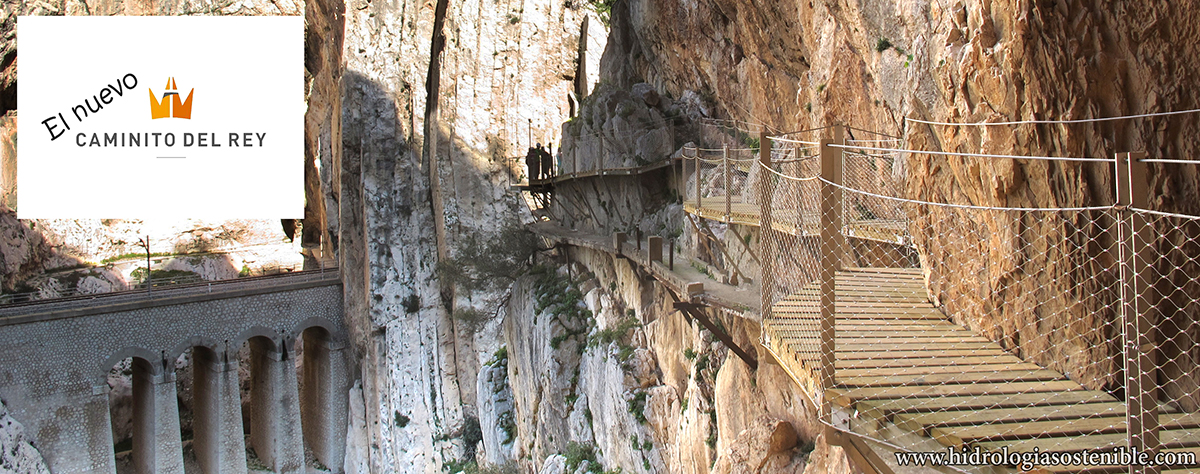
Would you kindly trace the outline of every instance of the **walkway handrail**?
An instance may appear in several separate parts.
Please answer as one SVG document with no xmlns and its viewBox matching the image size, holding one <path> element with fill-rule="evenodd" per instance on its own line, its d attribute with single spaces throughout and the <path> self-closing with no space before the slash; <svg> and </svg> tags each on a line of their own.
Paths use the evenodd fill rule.
<svg viewBox="0 0 1200 474">
<path fill-rule="evenodd" d="M 951 421 L 942 431 L 962 436 L 1023 428 L 982 444 L 1053 450 L 1062 439 L 1130 446 L 1148 452 L 1200 449 L 1200 421 L 1200 404 L 1179 387 L 1196 383 L 1197 372 L 1181 369 L 1200 346 L 1200 336 L 1182 329 L 1200 303 L 1200 283 L 1189 276 L 1200 263 L 1200 216 L 1151 210 L 1145 183 L 1149 164 L 1200 164 L 1200 160 L 1149 159 L 1143 154 L 1124 154 L 1111 158 L 1038 156 L 918 150 L 879 144 L 886 140 L 843 140 L 832 126 L 821 144 L 819 175 L 799 160 L 782 160 L 799 141 L 760 135 L 760 160 L 730 179 L 731 160 L 685 156 L 686 212 L 725 223 L 756 226 L 760 232 L 762 343 L 802 385 L 827 428 L 908 451 L 929 451 L 927 446 L 852 430 L 840 402 L 860 413 L 871 406 L 853 406 L 854 401 L 880 392 L 882 399 L 931 405 L 930 423 Z M 1096 163 L 1117 168 L 1118 200 L 1110 204 L 1047 207 L 986 205 L 904 196 L 901 153 L 993 159 L 1023 159 Z M 998 359 L 1002 345 L 1023 358 L 956 374 L 956 366 L 941 371 L 905 369 L 904 358 L 946 353 L 978 365 Z M 873 278 L 906 282 L 891 293 L 839 280 L 860 271 L 846 265 L 864 258 L 885 259 Z M 916 304 L 929 306 L 918 317 L 941 322 L 930 332 L 888 333 L 886 323 L 910 317 Z M 1003 339 L 1014 330 L 961 330 L 963 324 L 987 324 L 989 312 L 1000 312 L 1026 336 L 1015 346 Z M 1067 399 L 1096 403 L 1095 408 L 1070 406 L 1073 413 L 1039 421 L 1045 405 L 1054 410 Z M 954 416 L 1009 417 L 986 425 L 957 427 Z M 1077 359 L 1062 352 L 1084 340 L 1092 355 Z M 1040 350 L 1024 338 L 1066 339 Z M 1126 398 L 1118 401 L 1099 389 L 1122 386 Z M 736 179 L 743 178 L 757 192 L 738 194 Z M 960 275 L 955 264 L 988 273 Z M 1109 359 L 1110 353 L 1125 369 L 1102 367 Z M 1037 321 L 1057 321 L 1045 327 L 1023 328 Z M 1072 428 L 1085 437 L 1061 438 Z M 965 294 L 978 286 L 988 290 L 978 295 Z M 1101 410 L 1120 401 L 1117 413 Z M 1175 413 L 1161 412 L 1164 399 Z M 1121 329 L 1113 334 L 1105 329 L 1110 323 Z M 938 399 L 963 392 L 963 399 Z M 913 271 L 924 266 L 924 281 Z M 934 438 L 928 427 L 917 432 Z M 954 236 L 966 228 L 974 234 Z"/>
</svg>

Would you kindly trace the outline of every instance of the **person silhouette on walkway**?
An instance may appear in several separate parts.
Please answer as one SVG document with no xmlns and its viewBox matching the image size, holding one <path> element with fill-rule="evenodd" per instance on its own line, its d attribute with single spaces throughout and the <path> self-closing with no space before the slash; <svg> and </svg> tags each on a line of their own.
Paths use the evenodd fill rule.
<svg viewBox="0 0 1200 474">
<path fill-rule="evenodd" d="M 539 149 L 541 172 L 543 179 L 549 179 L 553 177 L 553 161 L 550 152 L 543 148 L 542 149 L 539 144 Z"/>
<path fill-rule="evenodd" d="M 540 155 L 536 147 L 530 147 L 525 158 L 527 167 L 529 180 L 537 180 L 541 179 L 539 176 L 541 168 L 540 163 Z"/>
</svg>

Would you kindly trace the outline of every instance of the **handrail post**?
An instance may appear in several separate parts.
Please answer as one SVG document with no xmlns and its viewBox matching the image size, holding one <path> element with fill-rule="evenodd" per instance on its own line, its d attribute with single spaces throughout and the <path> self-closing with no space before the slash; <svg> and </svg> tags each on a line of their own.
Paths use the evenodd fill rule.
<svg viewBox="0 0 1200 474">
<path fill-rule="evenodd" d="M 774 296 L 775 277 L 773 268 L 775 255 L 773 247 L 774 241 L 772 223 L 772 200 L 773 190 L 771 184 L 772 175 L 768 170 L 771 166 L 771 159 L 769 146 L 761 146 L 768 143 L 765 130 L 760 132 L 759 172 L 757 174 L 758 201 L 760 213 L 760 236 L 759 241 L 761 258 L 760 312 L 764 322 L 772 317 L 772 307 Z"/>
<path fill-rule="evenodd" d="M 605 153 L 604 138 L 602 133 L 598 135 L 599 143 L 599 152 L 597 158 L 597 168 L 599 176 L 604 174 L 605 165 L 604 163 Z"/>
<path fill-rule="evenodd" d="M 675 238 L 673 237 L 669 239 L 668 258 L 668 269 L 673 271 L 674 266 L 675 244 Z"/>
<path fill-rule="evenodd" d="M 842 190 L 836 186 L 826 183 L 821 186 L 820 223 L 820 376 L 822 387 L 827 390 L 835 387 L 836 341 L 836 273 L 840 269 L 844 245 L 844 237 L 841 232 L 842 226 Z M 831 145 L 842 145 L 844 130 L 839 124 L 831 127 L 831 137 L 820 140 L 821 168 L 821 175 L 824 180 L 838 185 L 842 184 L 842 150 Z M 828 421 L 831 414 L 831 406 L 826 396 L 821 408 L 821 418 Z"/>
<path fill-rule="evenodd" d="M 702 215 L 700 210 L 702 205 L 701 192 L 701 169 L 702 171 L 701 161 L 699 157 L 699 151 L 697 148 L 694 160 L 695 164 L 696 187 L 696 215 Z"/>
<path fill-rule="evenodd" d="M 1126 389 L 1127 439 L 1130 449 L 1153 454 L 1160 448 L 1157 394 L 1157 354 L 1158 346 L 1155 335 L 1155 314 L 1152 285 L 1143 275 L 1148 273 L 1153 235 L 1149 220 L 1144 214 L 1133 211 L 1130 207 L 1147 208 L 1149 199 L 1146 164 L 1140 161 L 1148 155 L 1144 152 L 1118 153 L 1116 159 L 1116 177 L 1119 238 L 1119 264 L 1123 354 Z M 1130 466 L 1129 474 L 1158 473 L 1157 467 Z"/>
<path fill-rule="evenodd" d="M 731 216 L 731 198 L 730 189 L 731 183 L 728 152 L 728 147 L 726 144 L 723 148 L 724 188 L 725 194 L 725 221 L 729 223 Z"/>
</svg>

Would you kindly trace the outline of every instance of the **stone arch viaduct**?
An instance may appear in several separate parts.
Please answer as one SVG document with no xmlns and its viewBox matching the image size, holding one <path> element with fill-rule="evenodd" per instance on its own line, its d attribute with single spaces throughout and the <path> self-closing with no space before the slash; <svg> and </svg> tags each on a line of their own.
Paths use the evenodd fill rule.
<svg viewBox="0 0 1200 474">
<path fill-rule="evenodd" d="M 261 461 L 277 473 L 305 472 L 305 446 L 323 464 L 340 473 L 343 464 L 349 384 L 341 282 L 337 270 L 189 285 L 150 292 L 130 292 L 0 309 L 0 394 L 13 416 L 23 424 L 53 473 L 116 473 L 107 378 L 112 367 L 132 357 L 133 448 L 130 456 L 135 473 L 184 473 L 174 362 L 182 353 L 192 350 L 193 450 L 202 473 L 246 473 L 246 447 L 253 448 Z M 244 427 L 237 352 L 246 344 L 250 355 L 248 427 Z M 303 345 L 302 356 L 294 351 L 297 341 Z"/>
</svg>

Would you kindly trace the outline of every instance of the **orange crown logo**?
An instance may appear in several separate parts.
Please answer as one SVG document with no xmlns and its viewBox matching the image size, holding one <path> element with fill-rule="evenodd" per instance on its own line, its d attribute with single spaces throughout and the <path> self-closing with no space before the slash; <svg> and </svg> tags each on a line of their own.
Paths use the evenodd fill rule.
<svg viewBox="0 0 1200 474">
<path fill-rule="evenodd" d="M 168 79 L 166 87 L 162 95 L 162 101 L 157 99 L 152 89 L 149 89 L 150 104 L 152 119 L 156 119 L 172 117 L 186 119 L 190 119 L 192 107 L 192 95 L 194 88 L 190 90 L 186 99 L 182 102 L 173 77 Z M 167 100 L 169 95 L 171 98 L 170 102 Z"/>
</svg>

